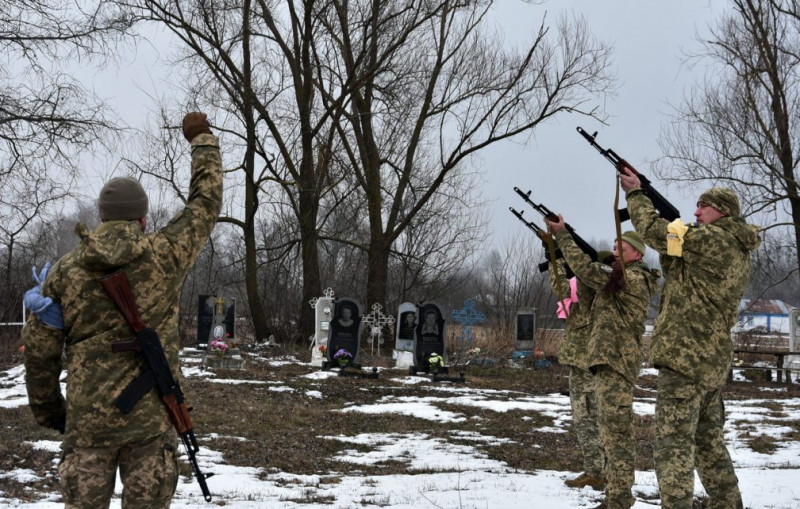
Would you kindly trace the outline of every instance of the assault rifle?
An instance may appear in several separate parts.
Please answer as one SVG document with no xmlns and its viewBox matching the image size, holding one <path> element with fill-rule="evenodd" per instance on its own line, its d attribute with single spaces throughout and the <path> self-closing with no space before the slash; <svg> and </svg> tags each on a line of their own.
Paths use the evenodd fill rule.
<svg viewBox="0 0 800 509">
<path fill-rule="evenodd" d="M 526 193 L 522 192 L 518 187 L 514 187 L 514 191 L 523 198 L 526 202 L 546 219 L 550 221 L 558 221 L 558 215 L 548 208 L 543 204 L 537 203 L 530 199 L 531 192 L 530 190 Z M 595 262 L 598 261 L 598 253 L 592 246 L 576 233 L 573 227 L 565 223 L 565 228 L 571 235 L 577 246 Z M 543 264 L 540 264 L 540 269 L 542 272 L 547 270 L 548 261 Z M 560 250 L 556 250 L 556 259 L 562 258 L 562 254 Z M 543 270 L 541 265 L 546 265 Z"/>
<path fill-rule="evenodd" d="M 610 162 L 614 165 L 617 170 L 621 173 L 623 168 L 628 168 L 633 173 L 637 175 L 641 183 L 641 187 L 648 196 L 659 213 L 662 218 L 672 221 L 679 218 L 680 214 L 676 207 L 660 194 L 652 185 L 650 180 L 645 176 L 639 172 L 629 163 L 611 149 L 603 149 L 595 140 L 598 133 L 596 131 L 590 136 L 582 127 L 577 127 L 577 131 Z M 620 223 L 631 218 L 626 208 L 618 210 Z"/>
<path fill-rule="evenodd" d="M 524 211 L 516 211 L 513 207 L 509 207 L 509 210 L 521 221 L 529 228 L 542 240 L 542 244 L 546 252 L 548 251 L 549 247 L 546 239 L 550 234 L 532 221 L 529 222 L 523 217 Z M 547 260 L 538 264 L 539 272 L 546 272 L 549 268 L 549 260 Z M 555 258 L 558 259 L 564 257 L 559 248 L 555 248 Z"/>
<path fill-rule="evenodd" d="M 140 317 L 133 293 L 124 270 L 118 270 L 110 274 L 96 278 L 114 302 L 136 335 L 135 339 L 112 342 L 112 352 L 141 351 L 145 359 L 144 372 L 127 386 L 114 404 L 123 412 L 128 413 L 139 400 L 155 386 L 158 390 L 172 422 L 186 449 L 188 458 L 206 501 L 211 502 L 211 496 L 206 481 L 213 473 L 202 474 L 196 457 L 199 447 L 193 430 L 193 426 L 183 394 L 178 382 L 172 375 L 164 350 L 155 330 L 146 326 Z"/>
</svg>

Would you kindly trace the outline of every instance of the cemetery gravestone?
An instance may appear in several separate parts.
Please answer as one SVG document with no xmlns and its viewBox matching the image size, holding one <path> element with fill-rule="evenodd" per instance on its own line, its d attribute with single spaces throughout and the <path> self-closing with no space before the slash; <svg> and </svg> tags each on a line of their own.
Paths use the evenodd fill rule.
<svg viewBox="0 0 800 509">
<path fill-rule="evenodd" d="M 211 342 L 216 339 L 224 339 L 229 341 L 235 339 L 235 299 L 212 295 L 200 295 L 198 300 L 197 339 L 198 347 L 204 348 Z"/>
<path fill-rule="evenodd" d="M 435 303 L 429 302 L 422 304 L 419 308 L 419 318 L 416 330 L 416 338 L 414 352 L 414 365 L 411 369 L 414 374 L 418 371 L 429 372 L 429 357 L 433 354 L 439 355 L 444 359 L 445 354 L 444 336 L 445 320 L 441 308 Z"/>
<path fill-rule="evenodd" d="M 393 356 L 396 360 L 396 367 L 403 368 L 413 366 L 414 362 L 413 355 L 416 336 L 417 316 L 417 306 L 409 302 L 401 303 L 398 309 L 397 317 L 396 338 Z"/>
<path fill-rule="evenodd" d="M 395 349 L 397 351 L 413 352 L 417 321 L 417 306 L 411 303 L 405 302 L 400 305 L 398 309 Z"/>
<path fill-rule="evenodd" d="M 533 351 L 535 344 L 535 310 L 526 308 L 522 308 L 517 312 L 515 324 L 515 350 Z"/>
<path fill-rule="evenodd" d="M 324 296 L 313 299 L 310 303 L 315 310 L 315 333 L 312 344 L 311 364 L 314 366 L 322 366 L 328 356 L 320 350 L 320 346 L 327 348 L 329 339 L 330 325 L 333 313 L 334 301 L 334 293 L 331 288 L 327 288 Z"/>
<path fill-rule="evenodd" d="M 245 362 L 233 344 L 235 337 L 235 299 L 209 295 L 199 296 L 198 315 L 198 346 L 206 349 L 203 360 L 204 367 L 211 368 L 234 369 L 244 369 Z"/>
<path fill-rule="evenodd" d="M 327 356 L 328 360 L 326 367 L 341 365 L 342 356 L 349 359 L 347 365 L 356 365 L 358 360 L 360 327 L 362 318 L 359 304 L 354 300 L 347 298 L 334 300 L 334 311 L 333 318 L 330 322 L 330 336 L 328 342 Z"/>
</svg>

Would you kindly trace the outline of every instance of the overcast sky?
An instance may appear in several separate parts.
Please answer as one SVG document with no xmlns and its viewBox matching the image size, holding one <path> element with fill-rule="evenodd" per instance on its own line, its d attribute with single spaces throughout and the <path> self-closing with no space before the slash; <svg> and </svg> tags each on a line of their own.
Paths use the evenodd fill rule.
<svg viewBox="0 0 800 509">
<path fill-rule="evenodd" d="M 501 143 L 483 152 L 475 164 L 483 169 L 483 198 L 487 200 L 494 245 L 530 232 L 508 211 L 509 205 L 521 210 L 528 206 L 512 191 L 514 186 L 533 191 L 532 197 L 558 212 L 586 239 L 611 239 L 614 235 L 613 204 L 616 181 L 614 168 L 575 131 L 578 124 L 590 132 L 599 131 L 597 140 L 602 146 L 612 148 L 650 178 L 658 190 L 679 208 L 684 220 L 692 220 L 697 191 L 685 192 L 675 187 L 671 188 L 656 180 L 648 165 L 661 154 L 657 142 L 661 126 L 668 120 L 671 104 L 677 104 L 692 83 L 703 78 L 704 69 L 686 65 L 686 53 L 698 50 L 697 35 L 707 33 L 709 24 L 720 18 L 727 3 L 723 0 L 680 0 L 658 1 L 626 0 L 549 0 L 532 4 L 519 0 L 502 0 L 495 3 L 493 14 L 509 43 L 523 43 L 537 29 L 546 10 L 549 24 L 554 24 L 560 14 L 570 11 L 584 16 L 593 35 L 611 46 L 613 70 L 619 80 L 617 94 L 606 101 L 607 127 L 574 114 L 563 114 L 538 127 L 533 138 L 523 145 L 522 141 Z M 153 107 L 153 97 L 171 95 L 168 71 L 155 48 L 141 45 L 135 58 L 120 69 L 106 69 L 94 76 L 94 86 L 99 94 L 116 106 L 130 125 L 140 124 Z M 90 187 L 100 187 L 107 175 L 97 173 L 90 178 Z M 542 224 L 538 216 L 531 211 L 525 216 Z M 627 222 L 622 228 L 632 228 Z"/>
<path fill-rule="evenodd" d="M 547 9 L 549 18 L 554 21 L 557 13 L 570 10 L 584 16 L 593 34 L 613 48 L 611 60 L 619 81 L 617 94 L 605 103 L 609 117 L 606 126 L 574 114 L 562 115 L 538 128 L 533 139 L 526 145 L 504 143 L 487 152 L 482 159 L 486 183 L 484 197 L 493 201 L 491 205 L 492 226 L 497 243 L 530 231 L 507 210 L 509 206 L 519 209 L 527 206 L 513 191 L 514 186 L 533 191 L 532 197 L 559 213 L 586 239 L 611 239 L 614 235 L 613 205 L 616 182 L 612 165 L 584 140 L 575 129 L 580 125 L 589 132 L 599 131 L 597 142 L 605 148 L 611 148 L 652 180 L 655 187 L 679 209 L 685 221 L 693 220 L 697 190 L 683 191 L 674 186 L 668 187 L 658 181 L 649 169 L 649 163 L 661 155 L 657 141 L 661 126 L 667 121 L 671 111 L 670 104 L 677 104 L 693 81 L 702 80 L 705 69 L 687 66 L 685 54 L 698 51 L 697 34 L 708 34 L 708 26 L 721 17 L 727 4 L 724 0 L 674 0 L 664 1 L 618 0 L 549 0 L 540 5 L 527 5 L 521 2 L 498 1 L 497 17 L 502 23 L 508 38 L 529 38 L 529 32 L 536 27 L 543 10 Z M 532 210 L 525 215 L 544 225 Z M 622 229 L 633 228 L 628 221 Z"/>
</svg>

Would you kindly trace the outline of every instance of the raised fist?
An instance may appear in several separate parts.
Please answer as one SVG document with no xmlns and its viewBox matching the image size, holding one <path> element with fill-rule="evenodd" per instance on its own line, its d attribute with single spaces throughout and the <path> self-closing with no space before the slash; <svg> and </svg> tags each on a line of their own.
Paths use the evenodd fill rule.
<svg viewBox="0 0 800 509">
<path fill-rule="evenodd" d="M 184 118 L 182 124 L 183 133 L 187 141 L 191 142 L 197 135 L 205 133 L 208 134 L 212 134 L 207 118 L 206 114 L 199 112 L 190 112 Z"/>
</svg>

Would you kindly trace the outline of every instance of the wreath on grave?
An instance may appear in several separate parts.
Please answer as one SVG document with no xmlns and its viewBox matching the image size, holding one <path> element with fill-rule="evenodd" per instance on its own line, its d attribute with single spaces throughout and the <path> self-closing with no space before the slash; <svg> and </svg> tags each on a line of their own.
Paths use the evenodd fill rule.
<svg viewBox="0 0 800 509">
<path fill-rule="evenodd" d="M 340 367 L 344 367 L 348 365 L 352 362 L 353 356 L 348 350 L 342 348 L 336 352 L 333 357 L 335 361 L 336 360 Z"/>
</svg>

